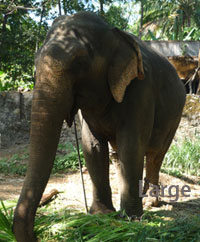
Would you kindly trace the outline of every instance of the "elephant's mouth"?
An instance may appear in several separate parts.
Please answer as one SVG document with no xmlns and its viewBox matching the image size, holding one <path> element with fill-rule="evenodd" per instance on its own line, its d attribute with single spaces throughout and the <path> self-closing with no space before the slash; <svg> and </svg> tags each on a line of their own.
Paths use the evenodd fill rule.
<svg viewBox="0 0 200 242">
<path fill-rule="evenodd" d="M 76 114 L 77 113 L 79 108 L 78 108 L 77 104 L 74 104 L 72 109 L 71 112 L 69 112 L 65 119 L 69 127 L 71 127 L 74 120 L 74 118 Z"/>
</svg>

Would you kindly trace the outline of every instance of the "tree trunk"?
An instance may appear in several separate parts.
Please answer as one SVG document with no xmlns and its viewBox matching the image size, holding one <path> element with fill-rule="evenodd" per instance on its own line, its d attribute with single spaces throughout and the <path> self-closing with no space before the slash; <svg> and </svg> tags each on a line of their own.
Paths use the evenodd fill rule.
<svg viewBox="0 0 200 242">
<path fill-rule="evenodd" d="M 143 37 L 142 36 L 142 32 L 143 28 L 142 30 L 143 26 L 143 22 L 144 12 L 144 7 L 143 0 L 140 1 L 141 5 L 141 11 L 140 24 L 139 34 L 139 38 Z"/>
<path fill-rule="evenodd" d="M 141 13 L 140 24 L 140 28 L 142 31 L 143 23 L 143 19 L 144 11 L 143 0 L 141 0 Z"/>
<path fill-rule="evenodd" d="M 100 15 L 103 16 L 104 16 L 104 11 L 103 7 L 104 1 L 103 0 L 99 0 L 100 6 Z"/>
<path fill-rule="evenodd" d="M 43 1 L 42 6 L 41 14 L 40 15 L 40 19 L 38 31 L 37 36 L 36 43 L 35 52 L 36 54 L 39 48 L 40 35 L 41 31 L 42 23 L 45 10 L 45 5 L 47 1 Z"/>
<path fill-rule="evenodd" d="M 62 1 L 58 0 L 58 4 L 59 14 L 60 17 L 62 15 L 61 2 Z"/>
<path fill-rule="evenodd" d="M 5 39 L 6 27 L 8 16 L 6 13 L 3 18 L 2 26 L 1 31 L 0 47 L 1 48 L 3 48 L 3 43 Z"/>
</svg>

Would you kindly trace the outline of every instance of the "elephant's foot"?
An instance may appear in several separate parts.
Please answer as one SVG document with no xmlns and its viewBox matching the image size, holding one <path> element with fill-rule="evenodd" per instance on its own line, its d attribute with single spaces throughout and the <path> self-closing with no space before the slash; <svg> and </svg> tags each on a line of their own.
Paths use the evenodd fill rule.
<svg viewBox="0 0 200 242">
<path fill-rule="evenodd" d="M 125 212 L 126 215 L 130 218 L 134 220 L 134 218 L 140 218 L 142 216 L 143 212 L 142 200 L 141 198 L 137 199 L 139 198 L 133 198 L 129 197 L 128 199 L 124 199 L 124 197 L 121 197 L 120 210 Z"/>
<path fill-rule="evenodd" d="M 93 214 L 107 214 L 115 211 L 114 207 L 112 208 L 108 208 L 103 204 L 99 202 L 93 202 L 93 203 L 90 209 L 90 213 Z"/>
<path fill-rule="evenodd" d="M 159 197 L 160 191 L 160 186 L 158 185 L 154 185 L 149 182 L 149 179 L 145 178 L 144 180 L 143 195 L 144 196 L 142 202 L 144 206 L 149 207 L 158 207 L 160 203 L 160 195 Z"/>
<path fill-rule="evenodd" d="M 148 197 L 144 197 L 143 200 L 143 205 L 146 207 L 159 207 L 160 203 L 160 198 L 158 197 L 153 197 L 148 194 Z"/>
</svg>

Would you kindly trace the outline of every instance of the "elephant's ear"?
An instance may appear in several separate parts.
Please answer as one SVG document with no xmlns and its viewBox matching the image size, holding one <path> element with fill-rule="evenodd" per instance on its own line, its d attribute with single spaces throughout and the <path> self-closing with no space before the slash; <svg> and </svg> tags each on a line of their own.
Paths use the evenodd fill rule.
<svg viewBox="0 0 200 242">
<path fill-rule="evenodd" d="M 108 80 L 111 92 L 114 98 L 118 103 L 122 102 L 127 87 L 133 79 L 137 77 L 139 79 L 144 79 L 144 74 L 141 51 L 139 47 L 135 40 L 128 34 L 114 27 L 113 32 L 115 40 L 117 41 L 109 68 L 108 73 Z"/>
</svg>

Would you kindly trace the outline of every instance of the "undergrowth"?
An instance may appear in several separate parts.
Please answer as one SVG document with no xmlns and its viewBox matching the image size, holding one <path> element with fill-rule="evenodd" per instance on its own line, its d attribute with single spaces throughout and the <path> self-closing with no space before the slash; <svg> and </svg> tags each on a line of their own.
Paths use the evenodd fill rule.
<svg viewBox="0 0 200 242">
<path fill-rule="evenodd" d="M 57 154 L 55 159 L 53 168 L 52 173 L 65 172 L 68 170 L 77 170 L 79 166 L 78 159 L 77 150 L 72 144 L 68 143 L 66 144 L 59 144 Z M 11 157 L 9 158 L 4 158 L 0 159 L 0 173 L 9 174 L 25 175 L 27 168 L 27 162 L 29 158 L 29 154 L 27 150 L 20 154 L 15 154 Z M 80 148 L 80 153 L 82 165 L 85 165 L 84 156 L 83 158 L 83 153 Z"/>
<path fill-rule="evenodd" d="M 161 170 L 161 171 L 174 176 L 181 178 L 183 174 L 190 175 L 200 176 L 200 137 L 196 137 L 194 140 L 186 139 L 181 142 L 174 142 L 171 146 L 165 157 Z M 55 173 L 65 172 L 69 170 L 77 170 L 79 166 L 78 161 L 78 157 L 76 148 L 72 144 L 66 143 L 68 144 L 59 144 L 57 154 L 55 159 L 53 168 L 52 172 Z M 9 174 L 9 173 L 13 174 L 24 175 L 26 171 L 26 167 L 29 156 L 28 152 L 26 151 L 21 154 L 14 154 L 10 159 L 6 158 L 0 159 L 0 172 L 5 174 Z M 80 152 L 82 165 L 85 165 L 85 162 L 82 150 L 80 148 Z"/>
<path fill-rule="evenodd" d="M 13 213 L 13 208 L 8 206 L 6 207 L 4 203 L 1 200 L 0 207 L 0 241 L 3 242 L 12 242 L 16 241 L 14 235 L 12 231 L 12 227 Z"/>
<path fill-rule="evenodd" d="M 15 154 L 11 156 L 13 157 L 0 159 L 0 173 L 9 174 L 11 174 L 24 175 L 26 171 L 27 167 L 27 162 L 23 162 L 28 159 L 29 155 L 27 152 L 22 153 L 24 154 Z"/>
<path fill-rule="evenodd" d="M 53 173 L 63 172 L 67 170 L 77 170 L 79 167 L 78 157 L 77 150 L 72 144 L 68 143 L 66 144 L 60 144 L 58 148 L 58 153 L 55 159 L 53 169 Z M 81 161 L 82 165 L 85 165 L 85 162 L 82 150 L 80 148 L 80 153 Z"/>
<path fill-rule="evenodd" d="M 121 218 L 119 212 L 106 215 L 88 215 L 75 211 L 70 211 L 66 209 L 57 209 L 56 206 L 50 208 L 48 207 L 40 208 L 37 213 L 35 224 L 35 231 L 37 236 L 41 242 L 53 241 L 66 242 L 95 242 L 99 241 L 104 242 L 120 242 L 124 241 L 137 242 L 155 241 L 164 242 L 168 241 L 171 242 L 193 242 L 200 241 L 200 216 L 196 215 L 189 217 L 183 217 L 166 220 L 161 212 L 145 212 L 140 221 L 131 221 L 126 217 Z M 0 242 L 14 242 L 15 240 L 12 231 L 13 208 L 6 208 L 5 204 L 1 202 L 0 213 Z"/>
</svg>

